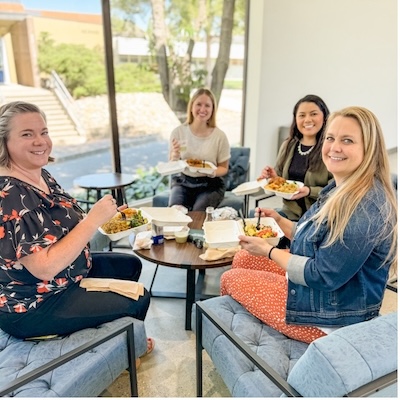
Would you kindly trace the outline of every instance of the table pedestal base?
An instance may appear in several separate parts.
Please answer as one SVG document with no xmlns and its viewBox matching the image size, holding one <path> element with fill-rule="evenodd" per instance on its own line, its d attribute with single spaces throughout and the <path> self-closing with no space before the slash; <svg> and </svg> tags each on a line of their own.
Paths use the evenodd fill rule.
<svg viewBox="0 0 400 400">
<path fill-rule="evenodd" d="M 195 302 L 199 300 L 204 300 L 208 298 L 215 297 L 215 295 L 205 294 L 202 293 L 204 285 L 205 271 L 204 269 L 198 269 L 199 273 L 196 282 L 196 270 L 191 269 L 191 265 L 182 265 L 181 268 L 186 270 L 186 293 L 179 292 L 175 292 L 153 291 L 152 289 L 158 269 L 159 265 L 157 265 L 155 270 L 149 290 L 151 297 L 160 298 L 186 299 L 185 322 L 185 330 L 191 330 L 191 315 L 192 307 Z"/>
</svg>

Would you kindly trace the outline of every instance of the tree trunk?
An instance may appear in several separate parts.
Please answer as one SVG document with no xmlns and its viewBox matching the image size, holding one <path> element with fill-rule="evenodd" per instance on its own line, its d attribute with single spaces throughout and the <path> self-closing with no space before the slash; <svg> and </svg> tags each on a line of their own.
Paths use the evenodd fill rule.
<svg viewBox="0 0 400 400">
<path fill-rule="evenodd" d="M 212 80 L 211 89 L 215 96 L 218 104 L 220 99 L 225 77 L 229 66 L 230 52 L 230 47 L 231 47 L 234 18 L 233 20 L 235 5 L 235 0 L 224 0 L 222 16 L 220 42 L 218 55 L 212 74 Z"/>
<path fill-rule="evenodd" d="M 153 27 L 156 55 L 156 60 L 160 77 L 162 92 L 165 99 L 169 105 L 170 97 L 170 85 L 169 68 L 167 54 L 167 29 L 165 23 L 164 0 L 151 0 L 152 9 Z"/>
</svg>

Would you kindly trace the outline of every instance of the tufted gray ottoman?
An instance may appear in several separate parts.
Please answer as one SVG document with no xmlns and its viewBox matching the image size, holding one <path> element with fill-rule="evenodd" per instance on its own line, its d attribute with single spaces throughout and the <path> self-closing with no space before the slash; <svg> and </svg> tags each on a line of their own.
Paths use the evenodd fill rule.
<svg viewBox="0 0 400 400">
<path fill-rule="evenodd" d="M 60 339 L 36 342 L 17 339 L 0 330 L 0 395 L 15 397 L 96 397 L 108 387 L 122 372 L 130 367 L 131 377 L 131 383 L 132 395 L 137 395 L 137 389 L 135 359 L 145 353 L 147 347 L 145 330 L 143 322 L 128 316 L 96 327 L 79 331 Z M 91 350 L 82 352 L 78 357 L 66 363 L 17 389 L 13 390 L 8 394 L 9 385 L 17 382 L 17 379 L 29 373 L 35 372 L 42 366 L 52 360 L 58 360 L 68 352 L 88 343 L 94 340 L 102 342 Z M 130 342 L 134 347 L 134 353 L 129 356 L 127 334 L 133 325 L 134 340 Z M 113 338 L 104 341 L 105 336 L 123 330 Z"/>
</svg>

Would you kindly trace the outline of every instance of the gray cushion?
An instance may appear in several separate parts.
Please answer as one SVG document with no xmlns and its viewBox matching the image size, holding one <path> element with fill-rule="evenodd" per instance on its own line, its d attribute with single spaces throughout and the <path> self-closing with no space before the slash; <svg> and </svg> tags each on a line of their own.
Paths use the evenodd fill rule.
<svg viewBox="0 0 400 400">
<path fill-rule="evenodd" d="M 306 352 L 295 365 L 288 378 L 288 383 L 305 397 L 340 397 L 380 377 L 397 370 L 397 313 L 392 313 L 373 320 L 348 326 L 337 330 L 330 334 L 311 343 Z"/>
<path fill-rule="evenodd" d="M 250 346 L 255 353 L 263 359 L 286 380 L 288 374 L 296 362 L 302 355 L 308 346 L 307 344 L 290 339 L 266 325 L 252 315 L 228 295 L 205 300 L 203 303 L 223 321 L 240 339 Z M 211 322 L 203 317 L 203 346 L 209 355 L 232 395 L 236 397 L 280 397 L 282 392 L 251 363 L 245 356 L 241 354 L 231 342 L 213 326 Z"/>
<path fill-rule="evenodd" d="M 126 335 L 121 334 L 90 351 L 14 391 L 12 396 L 19 397 L 96 397 L 110 385 L 128 366 Z M 0 330 L 0 387 L 54 359 L 81 345 L 130 321 L 134 322 L 135 353 L 136 357 L 145 353 L 147 345 L 146 340 L 146 334 L 143 322 L 130 317 L 125 317 L 102 325 L 97 328 L 85 329 L 74 333 L 62 339 L 37 342 L 20 340 L 13 337 Z"/>
<path fill-rule="evenodd" d="M 376 379 L 397 369 L 397 313 L 381 316 L 373 320 L 345 327 L 315 341 L 310 345 L 290 339 L 261 322 L 229 296 L 220 296 L 201 302 L 213 313 L 260 357 L 296 390 L 304 397 L 340 397 Z M 203 316 L 202 343 L 233 397 L 278 397 L 284 394 L 220 332 L 207 318 Z M 396 397 L 397 393 L 396 384 L 378 393 Z"/>
</svg>

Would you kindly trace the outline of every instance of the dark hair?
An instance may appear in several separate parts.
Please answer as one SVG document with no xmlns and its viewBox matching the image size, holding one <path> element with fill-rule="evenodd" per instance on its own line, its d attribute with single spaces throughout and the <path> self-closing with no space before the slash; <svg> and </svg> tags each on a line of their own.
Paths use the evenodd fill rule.
<svg viewBox="0 0 400 400">
<path fill-rule="evenodd" d="M 39 113 L 46 123 L 46 117 L 43 111 L 37 106 L 33 104 L 22 101 L 15 101 L 2 105 L 0 108 L 0 166 L 10 168 L 10 159 L 7 147 L 7 142 L 9 137 L 11 121 L 15 116 L 27 113 Z M 49 161 L 54 161 L 54 157 L 49 157 Z"/>
<path fill-rule="evenodd" d="M 286 149 L 282 157 L 277 162 L 277 167 L 282 170 L 286 159 L 287 159 L 289 151 L 292 147 L 291 145 L 295 142 L 299 142 L 303 137 L 302 133 L 297 129 L 296 116 L 299 106 L 304 102 L 316 104 L 323 114 L 324 118 L 322 126 L 316 137 L 316 144 L 312 150 L 308 159 L 308 164 L 307 169 L 311 170 L 317 170 L 322 164 L 322 159 L 321 152 L 323 140 L 323 135 L 330 112 L 326 104 L 319 96 L 310 94 L 298 100 L 293 109 L 293 117 L 289 133 L 289 137 L 287 138 Z"/>
</svg>

